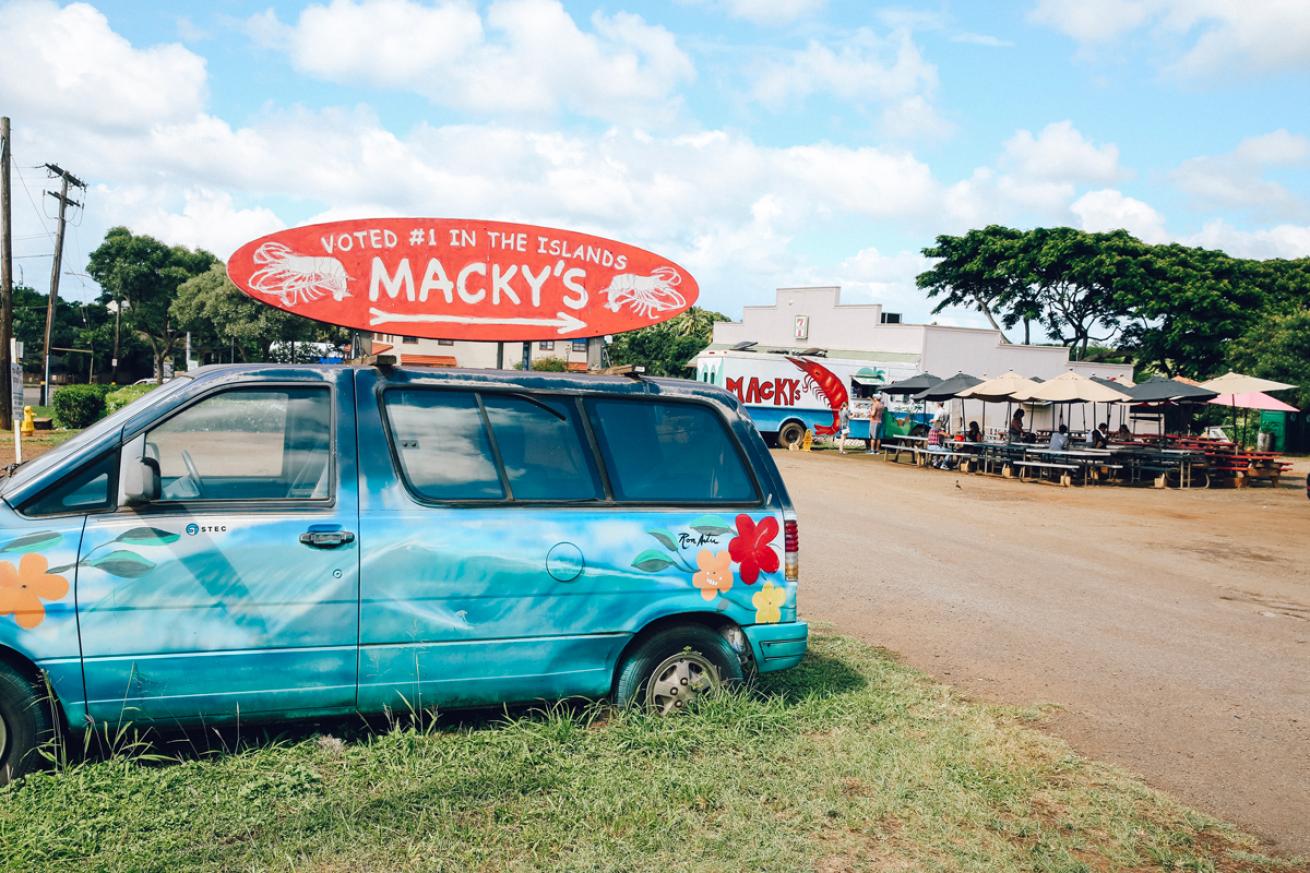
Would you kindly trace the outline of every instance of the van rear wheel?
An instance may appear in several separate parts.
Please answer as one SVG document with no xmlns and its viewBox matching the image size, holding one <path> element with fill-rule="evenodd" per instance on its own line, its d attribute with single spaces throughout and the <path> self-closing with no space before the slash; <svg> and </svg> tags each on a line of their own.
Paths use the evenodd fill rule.
<svg viewBox="0 0 1310 873">
<path fill-rule="evenodd" d="M 788 421 L 782 426 L 778 432 L 777 439 L 778 445 L 782 448 L 787 449 L 801 444 L 804 438 L 805 428 L 801 423 L 794 421 Z"/>
<path fill-rule="evenodd" d="M 639 644 L 627 657 L 619 669 L 615 685 L 614 700 L 620 707 L 639 706 L 659 715 L 671 715 L 685 712 L 694 702 L 723 688 L 741 684 L 745 677 L 740 659 L 725 638 L 712 630 L 701 625 L 686 625 L 661 630 Z"/>
<path fill-rule="evenodd" d="M 0 661 L 0 786 L 40 767 L 42 762 L 37 748 L 53 734 L 49 708 L 38 694 L 30 681 L 7 664 Z"/>
</svg>

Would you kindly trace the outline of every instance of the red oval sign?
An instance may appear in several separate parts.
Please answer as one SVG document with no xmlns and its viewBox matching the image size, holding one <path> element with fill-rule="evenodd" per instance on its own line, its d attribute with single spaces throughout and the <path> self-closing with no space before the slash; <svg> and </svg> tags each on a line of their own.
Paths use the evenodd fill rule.
<svg viewBox="0 0 1310 873">
<path fill-rule="evenodd" d="M 246 294 L 277 308 L 324 322 L 367 331 L 443 339 L 509 341 L 598 336 L 631 330 L 667 320 L 687 310 L 698 298 L 698 285 L 686 270 L 653 252 L 578 232 L 503 222 L 424 218 L 385 218 L 336 222 L 292 228 L 244 244 L 228 259 L 227 274 Z"/>
</svg>

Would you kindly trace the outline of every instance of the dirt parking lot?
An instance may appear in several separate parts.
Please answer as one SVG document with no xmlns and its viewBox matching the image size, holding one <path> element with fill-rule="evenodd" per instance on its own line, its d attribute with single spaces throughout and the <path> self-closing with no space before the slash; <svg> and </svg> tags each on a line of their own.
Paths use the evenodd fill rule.
<svg viewBox="0 0 1310 873">
<path fill-rule="evenodd" d="M 1167 491 L 1119 487 L 1063 488 L 885 463 L 873 456 L 776 451 L 775 455 L 801 517 L 802 614 L 897 652 L 911 663 L 979 698 L 1022 705 L 1055 704 L 1048 726 L 1085 754 L 1118 763 L 1186 801 L 1253 830 L 1282 852 L 1310 854 L 1310 504 L 1305 495 L 1306 463 L 1277 489 Z"/>
</svg>

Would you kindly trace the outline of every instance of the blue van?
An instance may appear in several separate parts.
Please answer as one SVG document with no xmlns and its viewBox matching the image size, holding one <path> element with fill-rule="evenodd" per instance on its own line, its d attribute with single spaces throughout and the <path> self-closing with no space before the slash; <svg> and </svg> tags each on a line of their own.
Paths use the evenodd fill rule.
<svg viewBox="0 0 1310 873">
<path fill-rule="evenodd" d="M 0 782 L 36 765 L 35 747 L 57 726 L 269 720 L 586 696 L 676 713 L 708 688 L 797 664 L 807 648 L 807 625 L 796 618 L 797 527 L 786 489 L 759 435 L 733 396 L 719 388 L 684 380 L 375 367 L 235 365 L 208 367 L 175 379 L 17 471 L 0 485 Z"/>
</svg>

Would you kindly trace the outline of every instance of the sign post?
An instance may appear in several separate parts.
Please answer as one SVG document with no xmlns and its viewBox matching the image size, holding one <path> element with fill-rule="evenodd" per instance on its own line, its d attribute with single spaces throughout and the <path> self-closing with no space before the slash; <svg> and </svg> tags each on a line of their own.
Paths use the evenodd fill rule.
<svg viewBox="0 0 1310 873">
<path fill-rule="evenodd" d="M 356 330 L 441 339 L 510 342 L 583 339 L 628 331 L 671 319 L 690 308 L 699 296 L 696 282 L 684 268 L 658 254 L 608 239 L 572 231 L 493 221 L 429 218 L 382 218 L 335 222 L 289 229 L 251 241 L 237 250 L 226 264 L 229 277 L 245 294 L 284 311 Z M 530 366 L 530 347 L 525 347 L 524 366 Z"/>
<path fill-rule="evenodd" d="M 22 464 L 21 433 L 21 423 L 23 415 L 24 401 L 23 368 L 22 370 L 20 345 L 17 340 L 10 338 L 10 377 L 11 405 L 13 424 L 15 463 Z"/>
</svg>

